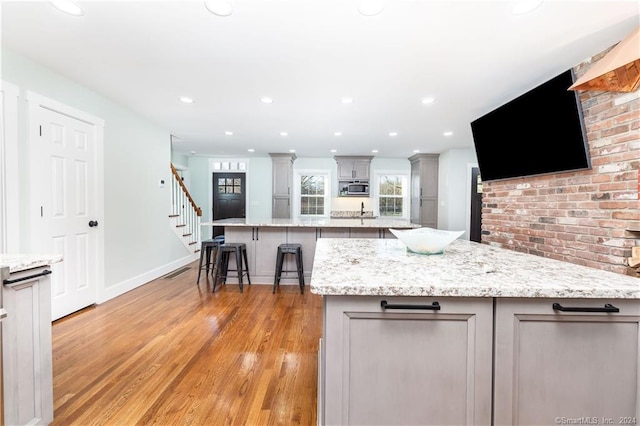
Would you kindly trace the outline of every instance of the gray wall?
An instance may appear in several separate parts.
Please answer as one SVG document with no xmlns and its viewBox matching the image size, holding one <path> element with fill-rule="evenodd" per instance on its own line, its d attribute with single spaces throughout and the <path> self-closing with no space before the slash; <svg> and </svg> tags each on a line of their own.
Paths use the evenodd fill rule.
<svg viewBox="0 0 640 426">
<path fill-rule="evenodd" d="M 104 287 L 98 292 L 112 297 L 163 273 L 166 268 L 189 257 L 189 253 L 170 228 L 168 220 L 170 201 L 170 185 L 159 188 L 158 181 L 170 177 L 169 164 L 171 160 L 170 134 L 167 130 L 139 116 L 105 97 L 79 84 L 3 47 L 2 52 L 2 79 L 19 87 L 21 96 L 19 103 L 19 177 L 21 217 L 28 218 L 27 209 L 29 205 L 28 180 L 28 163 L 26 130 L 26 109 L 23 96 L 25 91 L 31 91 L 103 119 L 105 123 L 104 137 L 104 217 L 101 224 L 104 228 Z M 29 221 L 20 222 L 21 250 L 29 252 Z"/>
</svg>

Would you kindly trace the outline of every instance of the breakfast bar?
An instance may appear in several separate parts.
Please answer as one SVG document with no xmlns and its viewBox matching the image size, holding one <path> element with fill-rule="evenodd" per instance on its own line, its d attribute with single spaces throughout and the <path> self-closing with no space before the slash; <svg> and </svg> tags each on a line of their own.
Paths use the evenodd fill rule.
<svg viewBox="0 0 640 426">
<path fill-rule="evenodd" d="M 425 255 L 408 252 L 402 241 L 391 239 L 322 239 L 317 240 L 310 292 L 324 296 L 323 331 L 319 352 L 319 393 L 318 409 L 320 424 L 335 425 L 358 424 L 376 425 L 399 424 L 469 424 L 531 425 L 573 423 L 587 418 L 618 425 L 640 417 L 639 355 L 640 351 L 640 280 L 629 276 L 457 239 L 439 255 Z"/>
<path fill-rule="evenodd" d="M 311 278 L 316 241 L 321 238 L 358 238 L 391 239 L 395 238 L 388 230 L 389 228 L 402 229 L 420 228 L 420 225 L 414 224 L 407 220 L 395 219 L 383 219 L 364 216 L 360 218 L 303 218 L 283 219 L 261 218 L 238 218 L 224 219 L 203 223 L 202 226 L 223 226 L 226 242 L 246 243 L 250 275 L 253 283 L 269 284 L 273 283 L 276 268 L 276 254 L 278 245 L 285 243 L 298 243 L 302 245 L 302 254 L 305 279 Z M 291 270 L 293 266 L 287 265 L 286 269 Z M 296 278 L 292 273 L 289 278 Z"/>
</svg>

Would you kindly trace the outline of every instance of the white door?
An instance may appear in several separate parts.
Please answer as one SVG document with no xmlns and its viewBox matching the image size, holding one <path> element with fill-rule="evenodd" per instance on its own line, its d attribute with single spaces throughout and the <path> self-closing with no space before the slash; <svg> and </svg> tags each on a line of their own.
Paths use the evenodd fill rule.
<svg viewBox="0 0 640 426">
<path fill-rule="evenodd" d="M 97 138 L 94 124 L 57 112 L 40 105 L 29 114 L 33 124 L 32 131 L 38 132 L 33 139 L 33 144 L 38 146 L 41 167 L 39 192 L 40 210 L 40 235 L 35 237 L 41 241 L 41 251 L 62 254 L 63 262 L 52 265 L 52 321 L 96 303 L 101 260 L 101 251 L 98 246 L 100 224 L 98 207 L 102 193 L 97 181 Z"/>
</svg>

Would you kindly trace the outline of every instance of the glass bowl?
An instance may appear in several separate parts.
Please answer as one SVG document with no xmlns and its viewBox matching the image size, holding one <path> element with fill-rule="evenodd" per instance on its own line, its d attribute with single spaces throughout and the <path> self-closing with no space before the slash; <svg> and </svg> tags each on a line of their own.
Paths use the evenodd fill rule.
<svg viewBox="0 0 640 426">
<path fill-rule="evenodd" d="M 455 240 L 465 233 L 465 231 L 447 231 L 424 227 L 413 229 L 389 229 L 390 232 L 406 245 L 408 251 L 421 254 L 439 254 L 443 253 L 445 248 Z"/>
</svg>

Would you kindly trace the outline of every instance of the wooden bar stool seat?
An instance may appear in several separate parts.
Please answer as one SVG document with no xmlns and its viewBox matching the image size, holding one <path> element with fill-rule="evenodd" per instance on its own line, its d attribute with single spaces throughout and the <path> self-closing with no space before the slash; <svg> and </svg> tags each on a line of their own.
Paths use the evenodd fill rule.
<svg viewBox="0 0 640 426">
<path fill-rule="evenodd" d="M 243 292 L 243 276 L 246 275 L 248 284 L 251 284 L 248 268 L 248 261 L 246 247 L 246 243 L 228 243 L 226 242 L 219 245 L 216 258 L 216 266 L 213 283 L 213 292 L 215 292 L 216 285 L 220 282 L 226 284 L 227 277 L 234 277 L 238 279 L 239 288 L 241 293 Z M 229 259 L 231 254 L 235 254 L 236 269 L 229 269 Z M 229 275 L 229 272 L 235 272 L 235 275 Z"/>
<path fill-rule="evenodd" d="M 278 245 L 276 260 L 276 270 L 274 280 L 273 291 L 271 292 L 275 294 L 283 273 L 292 272 L 296 271 L 301 294 L 303 294 L 304 288 L 304 275 L 302 253 L 302 245 L 295 243 L 287 243 Z M 296 270 L 283 270 L 284 258 L 286 254 L 290 254 L 294 255 L 296 266 Z"/>
</svg>

